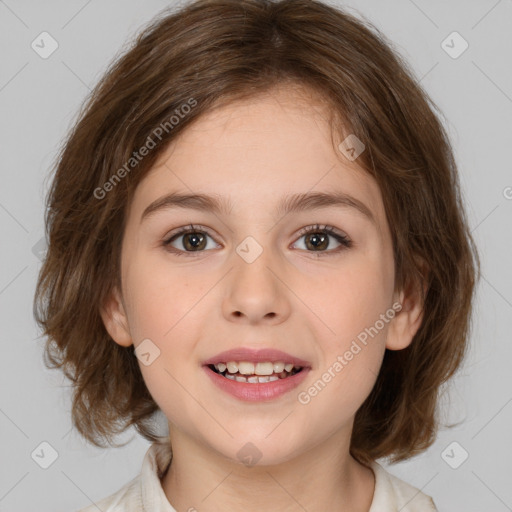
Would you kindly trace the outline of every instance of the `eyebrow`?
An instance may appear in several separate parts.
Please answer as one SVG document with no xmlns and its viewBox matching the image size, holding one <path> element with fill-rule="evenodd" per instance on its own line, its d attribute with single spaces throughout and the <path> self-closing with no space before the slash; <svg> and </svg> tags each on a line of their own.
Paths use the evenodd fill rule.
<svg viewBox="0 0 512 512">
<path fill-rule="evenodd" d="M 275 213 L 279 216 L 283 216 L 289 213 L 295 213 L 315 209 L 335 206 L 353 208 L 376 225 L 376 220 L 371 210 L 362 202 L 356 198 L 344 192 L 309 192 L 296 194 L 284 197 L 278 205 Z M 173 192 L 159 198 L 146 207 L 141 216 L 141 222 L 160 211 L 176 208 L 190 209 L 228 215 L 232 209 L 232 204 L 228 199 L 218 195 L 192 194 Z"/>
</svg>

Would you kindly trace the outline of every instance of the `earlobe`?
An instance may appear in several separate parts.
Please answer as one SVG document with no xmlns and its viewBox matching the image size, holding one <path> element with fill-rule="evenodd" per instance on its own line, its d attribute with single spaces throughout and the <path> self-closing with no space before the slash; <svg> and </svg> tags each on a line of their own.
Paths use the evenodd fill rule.
<svg viewBox="0 0 512 512">
<path fill-rule="evenodd" d="M 117 287 L 115 287 L 112 291 L 108 298 L 100 309 L 100 314 L 106 329 L 114 341 L 120 345 L 127 347 L 133 344 L 131 336 L 127 317 L 124 306 L 122 302 L 121 296 Z"/>
<path fill-rule="evenodd" d="M 395 299 L 402 305 L 402 309 L 397 313 L 390 323 L 387 335 L 386 347 L 390 350 L 402 350 L 410 345 L 416 333 L 420 327 L 424 316 L 424 298 L 428 289 L 427 282 L 428 270 L 426 264 L 422 264 L 422 278 L 421 282 L 409 282 L 405 289 L 395 294 Z"/>
</svg>

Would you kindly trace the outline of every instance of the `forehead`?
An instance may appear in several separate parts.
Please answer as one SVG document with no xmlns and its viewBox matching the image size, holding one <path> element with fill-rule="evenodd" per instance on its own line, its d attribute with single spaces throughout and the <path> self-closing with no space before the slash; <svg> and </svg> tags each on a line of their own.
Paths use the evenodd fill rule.
<svg viewBox="0 0 512 512">
<path fill-rule="evenodd" d="M 349 161 L 332 143 L 328 108 L 316 97 L 298 89 L 280 88 L 266 94 L 226 104 L 204 114 L 182 132 L 162 153 L 155 164 L 138 186 L 132 207 L 140 213 L 148 204 L 164 194 L 173 191 L 213 194 L 229 199 L 234 208 L 246 209 L 268 207 L 281 201 L 284 196 L 315 191 L 335 191 L 348 193 L 358 197 L 372 208 L 377 219 L 384 214 L 378 186 L 372 177 L 358 166 L 357 161 Z"/>
</svg>

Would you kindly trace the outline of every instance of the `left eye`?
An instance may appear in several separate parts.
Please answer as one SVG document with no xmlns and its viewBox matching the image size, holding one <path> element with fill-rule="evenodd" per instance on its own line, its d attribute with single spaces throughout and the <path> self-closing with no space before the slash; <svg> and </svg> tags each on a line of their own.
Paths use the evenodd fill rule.
<svg viewBox="0 0 512 512">
<path fill-rule="evenodd" d="M 346 235 L 339 233 L 331 226 L 323 226 L 315 225 L 303 229 L 299 234 L 299 239 L 304 238 L 306 241 L 304 250 L 316 253 L 319 257 L 322 253 L 329 254 L 335 253 L 352 246 L 352 242 Z M 199 226 L 195 227 L 191 225 L 176 232 L 169 238 L 163 242 L 164 247 L 169 251 L 177 255 L 185 255 L 190 256 L 195 252 L 201 252 L 218 247 L 214 242 L 209 247 L 207 238 L 213 239 L 208 233 Z M 338 246 L 328 251 L 327 250 L 331 245 L 331 238 L 335 240 Z M 174 243 L 179 242 L 177 248 Z"/>
<path fill-rule="evenodd" d="M 305 246 L 305 250 L 312 252 L 322 252 L 331 253 L 339 251 L 352 246 L 352 243 L 347 236 L 336 232 L 332 226 L 326 226 L 322 227 L 318 225 L 314 226 L 310 226 L 302 230 L 300 234 L 300 238 L 305 238 L 306 241 Z M 326 249 L 330 247 L 330 238 L 334 238 L 339 245 L 332 250 L 327 251 Z"/>
</svg>

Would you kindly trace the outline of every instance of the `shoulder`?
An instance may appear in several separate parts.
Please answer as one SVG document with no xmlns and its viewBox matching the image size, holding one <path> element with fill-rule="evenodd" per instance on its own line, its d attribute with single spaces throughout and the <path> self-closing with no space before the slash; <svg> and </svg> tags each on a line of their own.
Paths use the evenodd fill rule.
<svg viewBox="0 0 512 512">
<path fill-rule="evenodd" d="M 111 512 L 139 512 L 143 510 L 158 510 L 164 512 L 176 512 L 167 500 L 161 486 L 160 478 L 166 470 L 172 457 L 171 446 L 153 443 L 147 451 L 143 461 L 140 473 L 134 478 L 113 494 L 77 512 Z"/>
<path fill-rule="evenodd" d="M 432 498 L 415 487 L 402 480 L 390 473 L 382 466 L 376 462 L 372 462 L 371 467 L 375 475 L 376 482 L 375 487 L 374 498 L 369 512 L 380 512 L 381 510 L 407 512 L 438 512 L 436 507 Z"/>
<path fill-rule="evenodd" d="M 98 512 L 99 509 L 103 512 L 133 512 L 142 510 L 140 500 L 140 474 L 113 494 L 76 512 Z"/>
</svg>

